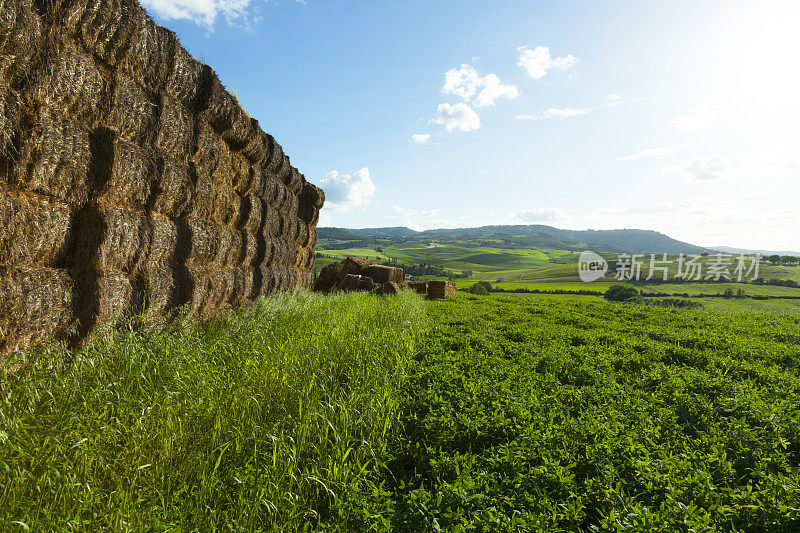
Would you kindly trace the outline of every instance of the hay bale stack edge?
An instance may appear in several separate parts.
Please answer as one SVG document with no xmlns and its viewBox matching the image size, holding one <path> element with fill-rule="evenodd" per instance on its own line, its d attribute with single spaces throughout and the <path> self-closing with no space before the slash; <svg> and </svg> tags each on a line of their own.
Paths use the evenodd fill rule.
<svg viewBox="0 0 800 533">
<path fill-rule="evenodd" d="M 325 195 L 294 167 L 280 145 L 246 113 L 211 68 L 193 59 L 170 31 L 156 25 L 136 0 L 0 0 L 0 354 L 26 349 L 41 341 L 54 338 L 79 343 L 97 327 L 122 316 L 141 313 L 160 314 L 184 305 L 195 315 L 206 316 L 228 306 L 244 305 L 260 297 L 312 283 L 316 226 Z"/>
</svg>

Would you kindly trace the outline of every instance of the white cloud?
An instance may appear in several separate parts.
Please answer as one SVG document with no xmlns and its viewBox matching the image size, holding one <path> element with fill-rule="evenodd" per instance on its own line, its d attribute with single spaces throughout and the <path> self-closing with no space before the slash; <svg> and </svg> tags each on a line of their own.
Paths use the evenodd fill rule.
<svg viewBox="0 0 800 533">
<path fill-rule="evenodd" d="M 245 18 L 250 16 L 249 9 L 252 0 L 141 0 L 144 6 L 151 9 L 155 13 L 166 20 L 181 19 L 189 20 L 208 27 L 213 27 L 218 17 L 221 16 L 230 22 Z"/>
<path fill-rule="evenodd" d="M 425 144 L 431 139 L 431 135 L 426 133 L 427 134 L 413 134 L 411 137 L 411 142 L 414 144 Z"/>
<path fill-rule="evenodd" d="M 645 149 L 633 154 L 616 158 L 615 161 L 626 161 L 657 157 L 672 155 L 676 153 L 680 149 L 680 145 L 675 145 L 671 146 L 668 146 Z"/>
<path fill-rule="evenodd" d="M 698 106 L 689 110 L 689 112 L 674 118 L 671 122 L 674 128 L 681 132 L 690 133 L 699 131 L 705 128 L 713 116 L 710 110 L 707 106 Z"/>
<path fill-rule="evenodd" d="M 469 106 L 463 103 L 459 103 L 454 105 L 443 103 L 438 106 L 437 113 L 433 119 L 433 123 L 445 126 L 449 133 L 457 129 L 463 132 L 467 132 L 480 129 L 482 125 L 480 118 L 474 110 Z"/>
<path fill-rule="evenodd" d="M 335 212 L 343 212 L 355 207 L 368 205 L 375 195 L 376 187 L 371 178 L 369 169 L 365 167 L 352 174 L 344 174 L 334 170 L 327 174 L 325 178 L 320 181 L 320 185 L 326 196 L 325 208 Z"/>
<path fill-rule="evenodd" d="M 683 181 L 691 182 L 714 181 L 720 179 L 727 172 L 732 169 L 735 165 L 732 161 L 725 157 L 718 155 L 704 157 L 696 157 L 687 163 L 681 165 L 662 167 L 662 174 L 679 176 Z"/>
<path fill-rule="evenodd" d="M 560 221 L 568 218 L 566 214 L 558 208 L 548 207 L 538 208 L 523 210 L 512 215 L 512 219 L 527 223 Z"/>
<path fill-rule="evenodd" d="M 445 73 L 445 83 L 442 89 L 443 93 L 458 96 L 466 102 L 470 102 L 474 96 L 474 103 L 478 107 L 494 106 L 497 99 L 502 98 L 515 99 L 520 93 L 516 85 L 503 84 L 496 74 L 491 74 L 481 77 L 475 68 L 464 63 L 458 69 L 452 69 Z"/>
<path fill-rule="evenodd" d="M 515 115 L 514 118 L 518 120 L 542 120 L 550 118 L 568 118 L 586 115 L 596 110 L 598 108 L 553 108 L 547 109 L 540 113 L 536 114 L 523 114 Z"/>
<path fill-rule="evenodd" d="M 564 57 L 552 57 L 548 47 L 541 46 L 531 49 L 527 46 L 522 46 L 518 48 L 518 58 L 517 65 L 523 67 L 532 78 L 537 79 L 543 78 L 549 70 L 554 69 L 565 71 L 570 69 L 577 64 L 578 59 L 571 55 Z"/>
</svg>

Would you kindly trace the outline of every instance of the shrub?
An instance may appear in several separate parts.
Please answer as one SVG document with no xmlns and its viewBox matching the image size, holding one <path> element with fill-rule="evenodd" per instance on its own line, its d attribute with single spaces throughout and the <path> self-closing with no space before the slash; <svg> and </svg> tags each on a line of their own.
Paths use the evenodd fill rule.
<svg viewBox="0 0 800 533">
<path fill-rule="evenodd" d="M 622 302 L 632 301 L 640 298 L 640 293 L 633 287 L 622 285 L 613 285 L 605 292 L 604 297 L 607 301 Z"/>
</svg>

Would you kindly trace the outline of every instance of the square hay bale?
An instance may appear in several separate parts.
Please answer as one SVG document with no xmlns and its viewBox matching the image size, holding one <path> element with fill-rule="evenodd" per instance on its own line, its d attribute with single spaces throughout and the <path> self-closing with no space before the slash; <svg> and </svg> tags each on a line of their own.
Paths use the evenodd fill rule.
<svg viewBox="0 0 800 533">
<path fill-rule="evenodd" d="M 66 254 L 70 238 L 71 213 L 68 206 L 50 198 L 28 192 L 0 189 L 0 266 L 52 266 Z"/>
<path fill-rule="evenodd" d="M 152 204 L 154 194 L 158 192 L 159 172 L 159 163 L 153 151 L 145 149 L 133 143 L 122 138 L 116 138 L 113 142 L 113 156 L 110 176 L 102 193 L 103 200 L 109 204 L 123 205 L 136 209 L 145 209 Z"/>
<path fill-rule="evenodd" d="M 305 182 L 299 197 L 306 203 L 312 206 L 318 210 L 323 207 L 325 199 L 324 191 L 311 183 Z"/>
<path fill-rule="evenodd" d="M 143 147 L 153 147 L 157 130 L 159 110 L 159 102 L 150 97 L 147 91 L 126 75 L 118 73 L 113 93 L 111 110 L 106 123 L 122 137 Z"/>
<path fill-rule="evenodd" d="M 337 286 L 337 289 L 346 292 L 357 292 L 355 291 L 371 292 L 381 287 L 370 278 L 364 276 L 353 274 L 347 274 L 342 279 Z"/>
<path fill-rule="evenodd" d="M 262 228 L 262 223 L 264 219 L 265 204 L 259 197 L 250 195 L 242 198 L 240 215 L 240 219 L 238 227 L 250 233 L 260 233 Z"/>
<path fill-rule="evenodd" d="M 179 102 L 167 97 L 162 97 L 155 144 L 157 148 L 165 152 L 180 156 L 195 152 L 195 119 L 193 113 L 187 109 Z"/>
<path fill-rule="evenodd" d="M 234 307 L 243 307 L 250 303 L 252 298 L 255 284 L 255 270 L 252 268 L 238 268 L 232 270 L 233 278 L 233 283 L 228 300 L 227 305 Z"/>
<path fill-rule="evenodd" d="M 241 263 L 245 247 L 244 237 L 242 233 L 227 226 L 217 226 L 215 229 L 218 235 L 218 240 L 219 244 L 217 250 L 213 263 L 216 268 L 228 268 L 242 265 Z"/>
<path fill-rule="evenodd" d="M 218 252 L 219 244 L 219 235 L 215 230 L 214 225 L 208 222 L 195 220 L 190 220 L 189 225 L 191 233 L 191 249 L 188 258 L 187 264 L 198 268 L 212 264 Z"/>
<path fill-rule="evenodd" d="M 137 287 L 131 279 L 124 272 L 103 272 L 101 276 L 96 279 L 96 297 L 97 307 L 93 327 L 107 324 L 120 318 L 138 315 L 143 311 L 144 303 L 144 293 L 143 288 Z"/>
<path fill-rule="evenodd" d="M 10 158 L 17 153 L 12 141 L 19 130 L 19 125 L 21 113 L 21 100 L 17 92 L 13 90 L 10 86 L 0 82 L 0 158 Z M 0 185 L 6 184 L 8 177 L 4 176 L 0 178 Z"/>
<path fill-rule="evenodd" d="M 151 229 L 148 219 L 143 212 L 126 210 L 113 206 L 101 207 L 102 223 L 104 227 L 95 265 L 100 272 L 119 271 L 132 276 L 138 274 L 146 264 L 151 246 Z"/>
<path fill-rule="evenodd" d="M 148 269 L 143 274 L 141 279 L 144 286 L 144 308 L 146 313 L 150 316 L 154 317 L 163 314 L 169 310 L 175 308 L 178 303 L 176 296 L 177 290 L 175 275 L 170 269 Z"/>
<path fill-rule="evenodd" d="M 57 110 L 62 114 L 76 118 L 87 125 L 97 122 L 98 115 L 109 89 L 109 84 L 104 74 L 96 64 L 95 59 L 70 40 L 59 38 L 42 54 L 44 60 L 34 76 L 35 81 L 29 92 L 29 97 L 38 102 Z"/>
<path fill-rule="evenodd" d="M 233 269 L 195 268 L 189 268 L 193 289 L 190 307 L 190 314 L 194 316 L 208 316 L 227 306 L 235 287 L 235 277 Z"/>
<path fill-rule="evenodd" d="M 28 163 L 18 167 L 17 186 L 28 190 L 57 198 L 70 205 L 78 206 L 83 204 L 89 199 L 90 193 L 88 179 L 92 154 L 89 133 L 79 127 L 75 122 L 60 117 L 58 112 L 46 107 L 41 107 L 31 119 L 30 127 L 24 129 L 21 144 L 20 160 Z"/>
<path fill-rule="evenodd" d="M 133 78 L 141 81 L 152 94 L 159 94 L 164 90 L 173 71 L 173 62 L 176 50 L 179 45 L 176 35 L 171 31 L 157 25 L 147 16 L 133 34 L 130 47 L 120 63 L 119 68 Z"/>
<path fill-rule="evenodd" d="M 427 296 L 428 292 L 428 282 L 422 281 L 408 281 L 407 286 L 419 294 Z"/>
<path fill-rule="evenodd" d="M 375 263 L 366 259 L 352 257 L 348 257 L 341 262 L 341 267 L 339 277 L 339 281 L 345 276 L 350 274 L 359 275 L 364 275 L 365 269 Z"/>
<path fill-rule="evenodd" d="M 15 267 L 17 268 L 0 268 L 0 355 L 30 349 L 34 344 L 64 335 L 75 318 L 72 313 L 73 299 L 73 283 L 67 272 L 59 269 Z"/>
<path fill-rule="evenodd" d="M 184 251 L 178 250 L 179 242 L 179 238 L 178 227 L 172 220 L 165 216 L 155 212 L 151 212 L 148 217 L 151 231 L 150 246 L 147 256 L 147 269 L 155 271 L 165 270 L 175 267 L 176 260 L 180 256 L 185 256 L 189 251 Z"/>
<path fill-rule="evenodd" d="M 188 216 L 194 203 L 195 192 L 192 174 L 193 170 L 187 162 L 179 158 L 163 157 L 160 162 L 160 167 L 157 177 L 157 185 L 152 207 L 154 211 L 169 216 L 174 219 L 179 219 Z"/>
<path fill-rule="evenodd" d="M 442 299 L 455 296 L 456 287 L 454 282 L 450 281 L 433 280 L 428 282 L 428 286 L 427 295 L 429 299 Z"/>
<path fill-rule="evenodd" d="M 242 149 L 242 153 L 252 165 L 257 166 L 261 165 L 269 152 L 269 143 L 266 135 L 261 129 L 257 120 L 252 118 L 251 127 L 251 134 L 246 144 Z"/>
<path fill-rule="evenodd" d="M 389 282 L 400 284 L 404 281 L 404 273 L 403 269 L 389 266 L 379 265 L 369 265 L 363 269 L 363 275 L 370 277 L 377 283 L 382 284 Z"/>
<path fill-rule="evenodd" d="M 267 141 L 269 148 L 269 156 L 262 162 L 262 166 L 267 176 L 274 180 L 277 180 L 278 171 L 283 162 L 284 153 L 282 148 L 271 135 L 267 134 Z"/>
<path fill-rule="evenodd" d="M 133 36 L 148 18 L 144 10 L 135 0 L 96 0 L 86 4 L 76 30 L 85 46 L 100 59 L 112 67 L 118 64 L 130 46 Z M 79 0 L 76 4 L 84 4 Z"/>
<path fill-rule="evenodd" d="M 37 60 L 39 54 L 43 48 L 43 33 L 41 21 L 34 10 L 32 0 L 4 0 L 0 10 L 0 80 L 12 85 L 27 76 Z"/>
<path fill-rule="evenodd" d="M 272 254 L 271 242 L 268 250 L 266 241 L 262 235 L 258 233 L 254 233 L 242 232 L 243 242 L 243 249 L 240 262 L 242 266 L 249 267 L 255 267 L 264 263 L 267 258 L 267 253 Z"/>
<path fill-rule="evenodd" d="M 172 71 L 165 87 L 165 93 L 180 102 L 191 111 L 195 111 L 199 105 L 200 89 L 202 81 L 203 71 L 203 65 L 190 56 L 184 47 L 179 44 L 175 48 L 172 65 Z"/>
<path fill-rule="evenodd" d="M 275 208 L 265 203 L 263 213 L 262 233 L 266 236 L 274 238 L 281 236 L 281 215 Z"/>
<path fill-rule="evenodd" d="M 244 148 L 253 132 L 251 120 L 239 103 L 236 97 L 226 90 L 215 74 L 211 80 L 209 99 L 206 108 L 203 113 L 203 118 L 230 145 L 233 150 L 240 150 Z"/>
</svg>

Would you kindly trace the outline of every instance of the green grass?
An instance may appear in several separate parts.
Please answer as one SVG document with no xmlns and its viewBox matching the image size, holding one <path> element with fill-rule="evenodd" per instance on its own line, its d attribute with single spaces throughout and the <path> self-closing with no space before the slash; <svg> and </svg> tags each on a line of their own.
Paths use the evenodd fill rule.
<svg viewBox="0 0 800 533">
<path fill-rule="evenodd" d="M 800 530 L 800 315 L 744 314 L 731 321 L 730 314 L 704 310 L 684 311 L 618 304 L 578 297 L 480 297 L 460 295 L 451 300 L 429 304 L 434 328 L 420 352 L 403 401 L 404 431 L 393 449 L 394 457 L 375 482 L 384 488 L 362 510 L 358 529 L 382 530 L 385 520 L 397 531 L 714 531 L 791 532 Z"/>
<path fill-rule="evenodd" d="M 800 527 L 800 301 L 699 299 L 706 309 L 680 310 L 611 303 L 595 297 L 544 295 L 457 296 L 444 301 L 425 302 L 409 291 L 394 299 L 360 294 L 321 296 L 300 292 L 277 297 L 200 324 L 189 321 L 143 329 L 117 328 L 74 354 L 51 346 L 31 355 L 34 364 L 0 384 L 0 531 L 503 531 L 678 531 L 795 532 Z"/>
<path fill-rule="evenodd" d="M 741 289 L 747 296 L 794 297 L 800 298 L 800 289 L 776 286 L 732 283 L 664 283 L 666 284 L 634 285 L 638 289 L 647 292 L 674 294 L 687 294 L 691 296 L 697 296 L 703 294 L 711 295 L 724 294 L 726 290 L 730 288 L 735 292 Z M 567 281 L 556 279 L 552 280 L 522 281 L 505 281 L 501 283 L 492 282 L 492 286 L 506 290 L 524 289 L 544 291 L 574 291 L 587 290 L 604 292 L 611 286 L 621 282 L 601 281 L 589 283 L 578 281 Z M 465 288 L 474 284 L 476 280 L 456 281 L 457 288 Z"/>
<path fill-rule="evenodd" d="M 66 367 L 58 363 L 67 354 L 53 347 L 38 354 L 37 364 L 0 383 L 0 531 L 281 531 L 312 528 L 316 524 L 338 520 L 334 510 L 340 499 L 360 490 L 364 476 L 386 452 L 385 445 L 397 422 L 399 393 L 425 321 L 422 300 L 409 292 L 392 299 L 363 295 L 329 296 L 298 293 L 261 301 L 249 309 L 200 324 L 187 321 L 177 327 L 131 331 L 103 337 L 77 353 Z"/>
</svg>

